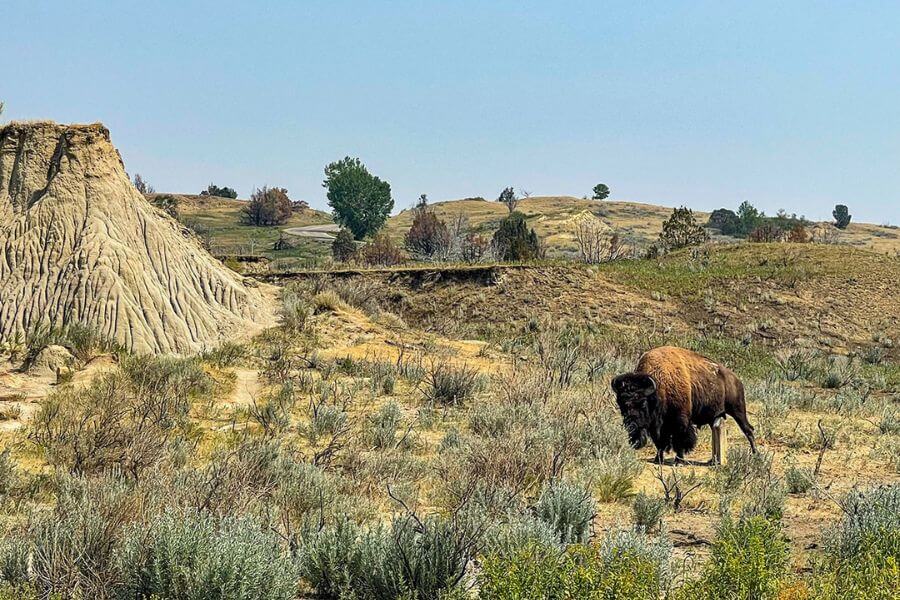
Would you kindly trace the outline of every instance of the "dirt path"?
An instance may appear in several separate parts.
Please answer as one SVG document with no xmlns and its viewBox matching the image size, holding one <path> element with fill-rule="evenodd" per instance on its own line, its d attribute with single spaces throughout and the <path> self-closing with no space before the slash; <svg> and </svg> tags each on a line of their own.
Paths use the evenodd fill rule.
<svg viewBox="0 0 900 600">
<path fill-rule="evenodd" d="M 258 399 L 264 386 L 259 379 L 259 371 L 252 369 L 238 367 L 233 369 L 236 379 L 234 387 L 232 392 L 226 403 L 232 407 L 245 406 L 251 405 L 254 399 Z"/>
<path fill-rule="evenodd" d="M 296 236 L 310 238 L 323 241 L 332 241 L 336 236 L 332 235 L 340 230 L 340 226 L 336 224 L 320 224 L 318 225 L 312 225 L 297 227 L 287 228 L 283 230 L 285 233 Z"/>
</svg>

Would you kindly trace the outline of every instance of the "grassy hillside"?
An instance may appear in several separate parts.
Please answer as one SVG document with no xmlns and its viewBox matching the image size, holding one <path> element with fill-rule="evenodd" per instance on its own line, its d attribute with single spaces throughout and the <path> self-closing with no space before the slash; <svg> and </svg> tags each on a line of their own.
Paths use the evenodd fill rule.
<svg viewBox="0 0 900 600">
<path fill-rule="evenodd" d="M 596 266 L 554 262 L 536 265 L 397 269 L 335 273 L 332 277 L 357 285 L 380 298 L 383 304 L 407 322 L 448 335 L 488 339 L 524 327 L 530 320 L 543 318 L 570 319 L 615 332 L 654 337 L 662 344 L 667 335 L 728 337 L 736 343 L 754 341 L 764 344 L 797 343 L 844 352 L 869 344 L 879 335 L 900 339 L 900 299 L 893 288 L 900 275 L 900 261 L 877 253 L 848 247 L 812 244 L 742 244 L 712 245 L 701 251 L 681 251 L 657 260 L 629 260 Z"/>
<path fill-rule="evenodd" d="M 655 241 L 665 220 L 671 215 L 672 207 L 628 202 L 595 201 L 563 196 L 534 197 L 521 201 L 517 209 L 526 215 L 530 224 L 545 242 L 550 256 L 573 254 L 577 249 L 574 235 L 578 221 L 586 215 L 596 217 L 614 229 L 629 243 L 643 247 Z M 451 221 L 461 214 L 467 217 L 471 226 L 480 232 L 491 235 L 508 212 L 505 206 L 499 202 L 480 200 L 459 200 L 434 203 L 432 207 L 443 220 Z M 840 232 L 832 228 L 833 242 L 894 254 L 900 251 L 900 228 L 892 228 L 878 225 L 853 223 L 847 230 Z M 400 240 L 412 223 L 413 211 L 408 209 L 389 219 L 387 230 Z M 695 210 L 695 217 L 703 224 L 708 220 L 709 214 Z"/>
<path fill-rule="evenodd" d="M 273 260 L 284 259 L 313 260 L 322 255 L 323 245 L 314 241 L 290 236 L 294 248 L 274 251 L 272 246 L 279 238 L 283 228 L 329 223 L 333 222 L 329 214 L 311 208 L 294 212 L 288 222 L 279 227 L 261 227 L 245 225 L 240 221 L 241 210 L 247 201 L 196 195 L 177 195 L 179 202 L 179 220 L 193 229 L 208 243 L 211 253 L 220 257 L 239 255 L 260 255 Z"/>
<path fill-rule="evenodd" d="M 271 270 L 291 270 L 319 262 L 327 262 L 330 256 L 329 242 L 304 238 L 282 233 L 285 229 L 308 225 L 332 223 L 329 213 L 311 209 L 295 213 L 289 222 L 279 227 L 255 227 L 241 224 L 239 215 L 244 201 L 200 196 L 184 195 L 180 197 L 180 220 L 197 231 L 209 242 L 212 253 L 218 256 L 261 255 L 275 262 Z M 518 208 L 545 243 L 550 257 L 569 257 L 577 254 L 575 232 L 580 219 L 598 219 L 616 231 L 632 247 L 642 249 L 656 240 L 663 223 L 671 214 L 671 207 L 627 202 L 603 202 L 556 196 L 550 197 L 535 197 L 521 201 Z M 506 207 L 498 202 L 479 200 L 457 200 L 433 203 L 432 207 L 441 218 L 450 223 L 462 214 L 474 230 L 489 237 L 508 213 Z M 900 229 L 868 224 L 853 224 L 842 233 L 829 226 L 821 225 L 820 230 L 828 232 L 833 243 L 869 249 L 894 256 L 900 251 Z M 386 230 L 399 244 L 412 223 L 413 212 L 407 209 L 388 219 Z M 283 234 L 292 248 L 276 251 L 272 247 Z M 708 213 L 695 212 L 699 222 L 706 222 Z M 734 242 L 733 238 L 718 236 L 717 241 Z"/>
</svg>

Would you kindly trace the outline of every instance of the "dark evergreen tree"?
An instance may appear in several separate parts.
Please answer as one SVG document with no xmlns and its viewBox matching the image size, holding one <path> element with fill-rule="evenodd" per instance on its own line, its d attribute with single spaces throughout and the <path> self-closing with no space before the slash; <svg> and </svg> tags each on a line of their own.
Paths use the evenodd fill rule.
<svg viewBox="0 0 900 600">
<path fill-rule="evenodd" d="M 200 195 L 207 196 L 211 196 L 234 199 L 238 196 L 236 191 L 229 187 L 220 187 L 210 183 L 206 190 L 201 191 Z"/>
<path fill-rule="evenodd" d="M 497 200 L 506 205 L 510 213 L 514 212 L 520 199 L 516 195 L 512 187 L 507 187 L 502 191 Z"/>
<path fill-rule="evenodd" d="M 357 251 L 357 246 L 353 235 L 347 228 L 340 229 L 332 243 L 332 254 L 335 260 L 341 262 L 345 262 L 353 258 Z"/>
<path fill-rule="evenodd" d="M 600 183 L 593 188 L 593 200 L 603 200 L 609 197 L 610 193 L 610 188 L 606 184 Z"/>
<path fill-rule="evenodd" d="M 706 226 L 717 230 L 724 235 L 736 235 L 741 233 L 741 221 L 737 214 L 733 211 L 725 208 L 721 208 L 713 211 Z"/>
<path fill-rule="evenodd" d="M 835 226 L 840 229 L 846 229 L 850 224 L 852 217 L 849 213 L 847 205 L 837 204 L 833 212 L 833 216 L 835 219 Z"/>
<path fill-rule="evenodd" d="M 665 250 L 673 250 L 701 244 L 709 240 L 709 235 L 705 229 L 697 223 L 692 211 L 685 207 L 675 208 L 670 218 L 663 224 L 662 231 L 659 236 L 659 243 Z"/>
<path fill-rule="evenodd" d="M 499 259 L 506 261 L 526 261 L 540 258 L 542 254 L 540 242 L 534 230 L 528 228 L 525 216 L 520 212 L 513 212 L 501 221 L 500 226 L 493 236 L 493 243 Z"/>
</svg>

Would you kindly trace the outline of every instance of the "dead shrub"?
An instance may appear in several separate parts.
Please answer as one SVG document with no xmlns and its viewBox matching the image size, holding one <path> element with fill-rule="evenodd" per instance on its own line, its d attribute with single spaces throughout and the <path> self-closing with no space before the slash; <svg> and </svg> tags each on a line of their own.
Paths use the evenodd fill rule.
<svg viewBox="0 0 900 600">
<path fill-rule="evenodd" d="M 367 266 L 392 266 L 400 264 L 405 261 L 405 256 L 401 249 L 396 246 L 388 234 L 384 233 L 379 233 L 367 244 L 359 251 L 359 259 L 361 263 Z"/>
<path fill-rule="evenodd" d="M 165 448 L 180 428 L 185 427 L 191 399 L 194 395 L 209 391 L 211 383 L 196 360 L 171 358 L 133 358 L 119 371 L 102 376 L 86 388 L 63 388 L 47 398 L 35 416 L 30 429 L 30 439 L 43 450 L 51 464 L 77 474 L 97 473 L 113 466 L 131 478 L 138 478 L 142 471 L 166 458 Z"/>
</svg>

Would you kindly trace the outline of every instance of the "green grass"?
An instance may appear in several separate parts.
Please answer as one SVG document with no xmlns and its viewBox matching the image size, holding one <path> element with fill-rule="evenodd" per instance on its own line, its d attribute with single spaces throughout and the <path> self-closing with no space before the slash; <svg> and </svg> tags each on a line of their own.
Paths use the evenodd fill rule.
<svg viewBox="0 0 900 600">
<path fill-rule="evenodd" d="M 681 250 L 660 259 L 643 259 L 620 261 L 603 265 L 604 271 L 615 277 L 618 282 L 650 292 L 656 292 L 684 299 L 697 299 L 703 291 L 721 284 L 752 280 L 772 280 L 788 285 L 812 276 L 816 271 L 816 265 L 788 252 L 789 248 L 783 245 L 757 244 L 714 247 L 708 252 L 701 251 Z"/>
<path fill-rule="evenodd" d="M 179 220 L 195 231 L 206 240 L 212 253 L 217 256 L 236 255 L 260 255 L 273 260 L 290 258 L 305 261 L 318 260 L 330 254 L 329 242 L 291 237 L 298 247 L 289 249 L 276 251 L 272 249 L 283 229 L 309 225 L 332 223 L 330 216 L 320 211 L 307 210 L 293 214 L 289 221 L 280 226 L 266 227 L 246 225 L 242 224 L 240 218 L 244 203 L 237 201 L 217 200 L 211 205 L 202 206 L 189 201 L 182 204 L 179 208 Z"/>
</svg>

